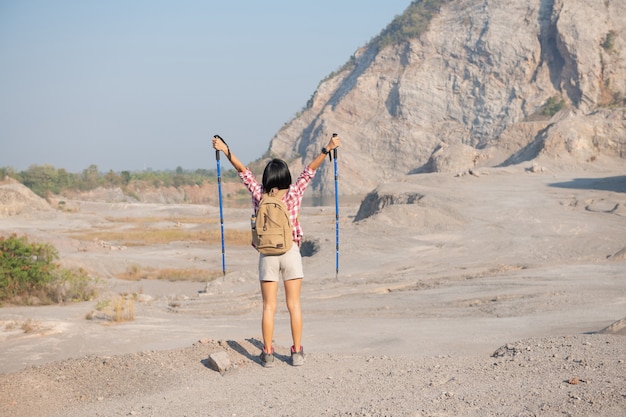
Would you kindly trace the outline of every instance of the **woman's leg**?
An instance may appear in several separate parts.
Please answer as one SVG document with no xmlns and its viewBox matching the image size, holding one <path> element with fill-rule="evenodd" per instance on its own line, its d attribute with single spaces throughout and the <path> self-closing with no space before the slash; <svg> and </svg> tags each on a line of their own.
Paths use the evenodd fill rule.
<svg viewBox="0 0 626 417">
<path fill-rule="evenodd" d="M 301 346 L 302 333 L 303 323 L 300 298 L 301 294 L 302 278 L 298 278 L 296 279 L 288 280 L 284 282 L 286 301 L 287 306 L 290 316 L 292 338 L 293 340 L 293 345 L 298 352 Z"/>
<path fill-rule="evenodd" d="M 274 328 L 274 317 L 277 305 L 277 300 L 278 282 L 272 281 L 260 281 L 263 302 L 262 325 L 262 335 L 265 349 L 267 353 L 272 353 L 273 336 Z"/>
</svg>

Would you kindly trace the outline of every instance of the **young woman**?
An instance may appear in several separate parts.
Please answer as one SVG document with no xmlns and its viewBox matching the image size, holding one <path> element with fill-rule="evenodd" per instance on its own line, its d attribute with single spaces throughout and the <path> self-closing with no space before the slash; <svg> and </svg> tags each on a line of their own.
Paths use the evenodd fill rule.
<svg viewBox="0 0 626 417">
<path fill-rule="evenodd" d="M 275 188 L 288 190 L 283 198 L 289 212 L 292 226 L 292 238 L 295 243 L 286 254 L 272 256 L 259 254 L 259 277 L 263 302 L 262 324 L 263 350 L 260 356 L 262 366 L 269 367 L 274 365 L 273 345 L 274 317 L 277 305 L 277 297 L 279 278 L 282 275 L 285 290 L 286 304 L 289 311 L 293 344 L 291 348 L 291 357 L 292 365 L 299 366 L 304 364 L 304 352 L 301 343 L 303 322 L 302 318 L 300 298 L 303 275 L 302 259 L 300 253 L 303 233 L 299 220 L 299 213 L 304 192 L 328 153 L 340 145 L 340 136 L 333 136 L 317 157 L 306 167 L 293 184 L 290 172 L 284 160 L 272 159 L 265 167 L 261 184 L 257 182 L 251 171 L 243 165 L 219 136 L 213 136 L 213 149 L 223 152 L 237 171 L 244 184 L 251 193 L 255 212 L 264 192 Z"/>
</svg>

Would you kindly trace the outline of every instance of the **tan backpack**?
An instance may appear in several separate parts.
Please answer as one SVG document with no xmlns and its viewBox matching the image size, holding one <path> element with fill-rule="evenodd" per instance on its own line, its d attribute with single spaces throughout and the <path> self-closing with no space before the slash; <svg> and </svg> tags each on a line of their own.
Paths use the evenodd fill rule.
<svg viewBox="0 0 626 417">
<path fill-rule="evenodd" d="M 282 197 L 286 194 L 287 190 L 279 190 L 275 188 L 268 193 L 263 193 L 263 197 L 259 203 L 257 211 L 252 217 L 251 221 L 252 241 L 258 252 L 264 255 L 280 255 L 285 253 L 291 249 L 293 243 L 292 236 L 292 227 L 288 210 L 286 204 L 282 201 Z"/>
</svg>

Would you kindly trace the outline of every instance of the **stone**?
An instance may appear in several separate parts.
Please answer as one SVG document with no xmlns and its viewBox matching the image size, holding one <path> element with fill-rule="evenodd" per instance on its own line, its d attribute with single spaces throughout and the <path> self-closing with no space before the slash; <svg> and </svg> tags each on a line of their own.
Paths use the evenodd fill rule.
<svg viewBox="0 0 626 417">
<path fill-rule="evenodd" d="M 227 371 L 231 367 L 231 363 L 227 353 L 224 351 L 215 352 L 210 354 L 208 358 L 208 363 L 210 368 L 218 372 L 223 373 Z"/>
</svg>

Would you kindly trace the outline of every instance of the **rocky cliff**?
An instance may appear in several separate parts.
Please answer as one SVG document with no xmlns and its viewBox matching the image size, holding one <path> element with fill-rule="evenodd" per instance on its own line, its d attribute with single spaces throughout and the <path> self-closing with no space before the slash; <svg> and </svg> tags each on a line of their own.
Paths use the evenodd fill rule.
<svg viewBox="0 0 626 417">
<path fill-rule="evenodd" d="M 516 164 L 542 158 L 569 164 L 596 164 L 604 158 L 626 158 L 626 2 L 622 0 L 472 0 L 419 1 L 414 2 L 377 37 L 356 52 L 346 65 L 321 83 L 304 110 L 280 130 L 272 140 L 267 154 L 288 160 L 293 169 L 299 169 L 320 151 L 331 133 L 338 132 L 343 138 L 340 157 L 341 194 L 365 193 L 381 183 L 412 173 L 439 171 L 458 171 L 486 165 L 493 166 Z M 314 194 L 333 194 L 333 164 L 324 164 L 312 185 Z M 402 30 L 406 22 L 415 22 L 415 16 L 427 22 L 423 29 L 392 43 L 381 41 L 393 30 Z M 419 16 L 425 4 L 437 4 L 432 16 Z"/>
</svg>

